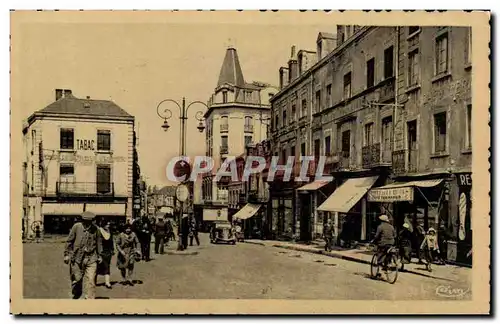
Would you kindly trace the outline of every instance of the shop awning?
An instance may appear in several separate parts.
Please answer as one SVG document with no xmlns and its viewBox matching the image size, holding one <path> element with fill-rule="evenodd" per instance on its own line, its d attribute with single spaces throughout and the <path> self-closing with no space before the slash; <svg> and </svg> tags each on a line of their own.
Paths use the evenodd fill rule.
<svg viewBox="0 0 500 324">
<path fill-rule="evenodd" d="M 347 213 L 367 192 L 373 185 L 378 178 L 376 175 L 372 177 L 356 178 L 348 179 L 329 196 L 324 203 L 319 206 L 316 210 L 323 211 L 327 211 Z"/>
<path fill-rule="evenodd" d="M 259 209 L 261 205 L 257 204 L 248 203 L 241 209 L 233 215 L 233 219 L 239 219 L 244 220 L 250 218 L 256 214 Z"/>
<path fill-rule="evenodd" d="M 326 185 L 330 182 L 326 181 L 322 181 L 318 180 L 307 184 L 297 189 L 299 191 L 313 191 L 317 190 Z"/>
<path fill-rule="evenodd" d="M 83 211 L 83 205 L 82 203 L 78 204 L 72 203 L 43 203 L 42 206 L 42 214 L 45 215 L 80 215 Z"/>
<path fill-rule="evenodd" d="M 92 212 L 98 216 L 125 216 L 126 214 L 126 205 L 123 203 L 119 204 L 87 204 L 86 207 L 86 211 L 88 211 Z"/>
<path fill-rule="evenodd" d="M 398 182 L 379 187 L 372 189 L 368 192 L 368 201 L 373 202 L 388 202 L 409 201 L 413 201 L 414 197 L 414 187 L 427 188 L 434 187 L 440 184 L 444 179 L 433 179 L 431 180 L 421 180 L 405 182 Z"/>
</svg>

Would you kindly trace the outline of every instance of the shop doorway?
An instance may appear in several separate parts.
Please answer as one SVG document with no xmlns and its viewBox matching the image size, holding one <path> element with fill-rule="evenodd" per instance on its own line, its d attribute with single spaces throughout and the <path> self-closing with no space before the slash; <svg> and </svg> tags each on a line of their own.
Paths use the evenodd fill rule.
<svg viewBox="0 0 500 324">
<path fill-rule="evenodd" d="M 299 194 L 300 204 L 300 241 L 311 241 L 312 237 L 311 228 L 311 215 L 312 217 L 311 208 L 311 194 Z"/>
</svg>

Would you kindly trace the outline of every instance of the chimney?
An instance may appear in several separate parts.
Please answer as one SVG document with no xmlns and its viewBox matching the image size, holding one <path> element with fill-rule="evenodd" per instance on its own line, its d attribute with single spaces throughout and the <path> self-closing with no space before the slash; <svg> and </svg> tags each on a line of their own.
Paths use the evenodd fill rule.
<svg viewBox="0 0 500 324">
<path fill-rule="evenodd" d="M 68 96 L 72 95 L 72 90 L 68 89 L 64 89 L 64 97 L 70 97 Z"/>
<path fill-rule="evenodd" d="M 86 99 L 89 100 L 90 98 L 90 96 L 86 96 Z"/>
<path fill-rule="evenodd" d="M 62 98 L 63 96 L 63 90 L 61 89 L 55 89 L 55 99 L 56 101 Z"/>
<path fill-rule="evenodd" d="M 288 63 L 289 73 L 289 83 L 291 83 L 298 75 L 298 64 L 296 56 L 296 47 L 294 44 L 291 49 L 291 57 Z"/>
</svg>

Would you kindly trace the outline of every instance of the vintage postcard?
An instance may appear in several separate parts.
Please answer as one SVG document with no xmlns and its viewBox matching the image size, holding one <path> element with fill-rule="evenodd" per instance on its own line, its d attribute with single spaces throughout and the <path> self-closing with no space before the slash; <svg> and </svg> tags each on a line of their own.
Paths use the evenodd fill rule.
<svg viewBox="0 0 500 324">
<path fill-rule="evenodd" d="M 490 16 L 489 12 L 237 11 L 12 11 L 11 16 L 11 313 L 20 314 L 488 314 L 490 310 L 490 198 L 489 149 Z"/>
</svg>

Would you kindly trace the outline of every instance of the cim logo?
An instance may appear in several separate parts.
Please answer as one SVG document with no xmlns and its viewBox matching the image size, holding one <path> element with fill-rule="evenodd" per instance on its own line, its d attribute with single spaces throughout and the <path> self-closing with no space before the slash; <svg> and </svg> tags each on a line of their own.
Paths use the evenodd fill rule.
<svg viewBox="0 0 500 324">
<path fill-rule="evenodd" d="M 438 286 L 436 289 L 436 295 L 441 296 L 439 297 L 453 298 L 462 297 L 466 295 L 469 291 L 469 289 L 458 288 L 454 288 L 448 285 L 449 286 Z"/>
</svg>

